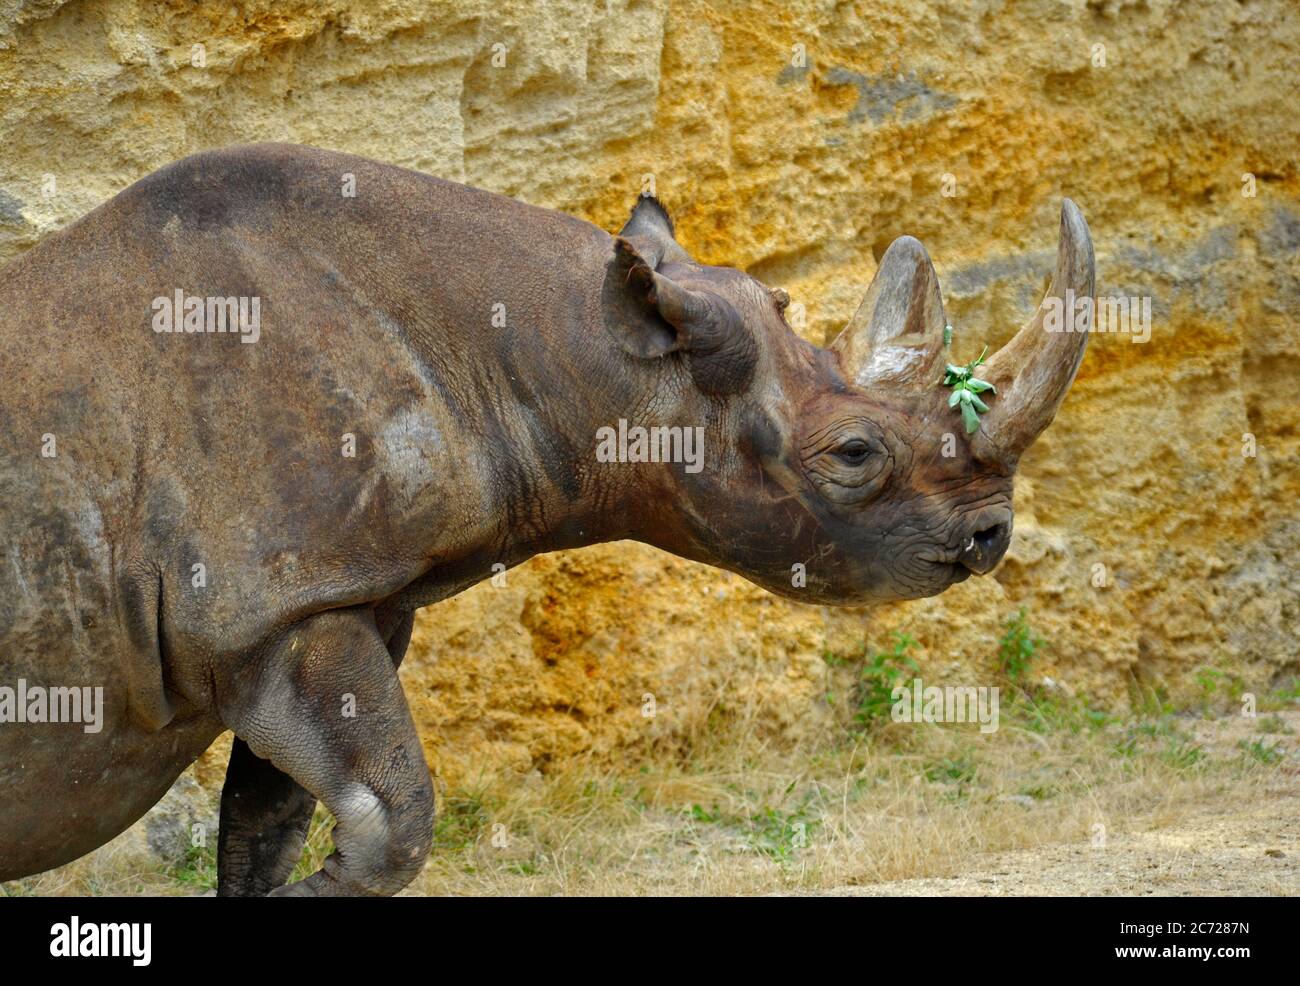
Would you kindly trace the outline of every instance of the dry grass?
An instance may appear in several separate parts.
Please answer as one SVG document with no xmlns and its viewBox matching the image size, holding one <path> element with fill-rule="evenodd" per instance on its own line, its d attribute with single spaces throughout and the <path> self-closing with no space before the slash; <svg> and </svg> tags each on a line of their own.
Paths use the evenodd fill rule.
<svg viewBox="0 0 1300 986">
<path fill-rule="evenodd" d="M 774 752 L 755 737 L 733 737 L 713 749 L 696 751 L 689 764 L 646 764 L 634 775 L 578 769 L 531 783 L 496 783 L 443 798 L 439 845 L 420 879 L 407 892 L 414 894 L 754 894 L 825 889 L 956 873 L 979 853 L 1067 842 L 1088 845 L 1099 823 L 1111 837 L 1130 829 L 1173 825 L 1190 810 L 1211 801 L 1251 805 L 1293 784 L 1279 763 L 1264 764 L 1236 748 L 1212 751 L 1188 738 L 1184 723 L 1167 718 L 1147 723 L 1066 724 L 1043 731 L 1007 723 L 995 734 L 983 735 L 967 727 L 889 725 L 845 742 Z"/>
<path fill-rule="evenodd" d="M 975 726 L 906 725 L 884 721 L 858 732 L 845 720 L 798 747 L 775 748 L 766 741 L 752 715 L 701 725 L 674 750 L 650 751 L 641 763 L 619 770 L 579 762 L 547 776 L 489 778 L 473 788 L 441 792 L 435 851 L 407 895 L 517 895 L 752 894 L 814 891 L 968 872 L 981 853 L 1065 843 L 1087 846 L 1098 824 L 1111 835 L 1176 825 L 1188 812 L 1208 803 L 1251 805 L 1296 788 L 1295 712 L 1252 720 L 1169 715 L 1120 721 L 1073 706 L 1022 702 L 1009 709 L 1004 699 L 1001 729 L 982 735 Z M 65 868 L 1 886 L 0 894 L 197 894 L 211 887 L 215 877 L 211 849 L 165 871 L 120 840 Z M 319 810 L 298 876 L 317 868 L 329 849 L 329 816 Z M 1284 751 L 1276 757 L 1239 745 L 1246 734 Z"/>
</svg>

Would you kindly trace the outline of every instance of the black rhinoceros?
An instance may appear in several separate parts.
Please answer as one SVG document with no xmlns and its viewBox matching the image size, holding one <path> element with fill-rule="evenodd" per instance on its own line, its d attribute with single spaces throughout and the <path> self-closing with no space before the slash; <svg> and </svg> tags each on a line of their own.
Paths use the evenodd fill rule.
<svg viewBox="0 0 1300 986">
<path fill-rule="evenodd" d="M 774 592 L 813 603 L 855 604 L 928 596 L 998 563 L 1010 540 L 1012 476 L 1019 456 L 1052 419 L 1084 354 L 1087 324 L 1047 332 L 1048 302 L 1093 297 L 1093 249 L 1080 211 L 1064 202 L 1057 272 L 1040 314 L 982 368 L 986 412 L 969 435 L 944 386 L 944 317 L 936 275 L 920 243 L 906 236 L 891 245 L 859 310 L 829 349 L 803 342 L 785 323 L 786 296 L 738 270 L 700 265 L 679 245 L 663 207 L 644 196 L 617 237 L 564 214 L 358 157 L 273 143 L 198 154 L 150 175 L 0 270 L 0 516 L 6 548 L 0 578 L 0 880 L 61 865 L 103 844 L 143 815 L 224 729 L 236 735 L 220 809 L 220 894 L 393 894 L 416 876 L 431 847 L 432 783 L 397 675 L 416 611 L 541 552 L 627 538 L 735 572 Z M 306 880 L 284 887 L 318 798 L 336 818 L 336 852 Z M 596 454 L 619 428 L 619 454 Z"/>
</svg>

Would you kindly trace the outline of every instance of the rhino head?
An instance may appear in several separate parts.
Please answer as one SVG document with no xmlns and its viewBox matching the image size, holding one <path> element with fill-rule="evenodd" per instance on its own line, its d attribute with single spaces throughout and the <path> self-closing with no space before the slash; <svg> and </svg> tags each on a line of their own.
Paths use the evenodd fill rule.
<svg viewBox="0 0 1300 986">
<path fill-rule="evenodd" d="M 698 264 L 676 241 L 671 220 L 655 199 L 643 197 L 616 239 L 603 293 L 606 325 L 624 350 L 637 360 L 675 363 L 647 403 L 651 412 L 685 427 L 703 427 L 706 442 L 702 469 L 669 468 L 658 472 L 653 543 L 678 554 L 730 570 L 778 594 L 806 601 L 859 604 L 932 596 L 974 574 L 988 574 L 1006 553 L 1012 533 L 1012 480 L 1019 457 L 1052 420 L 1076 374 L 1086 346 L 1088 323 L 1068 331 L 1048 331 L 1047 312 L 1065 298 L 1093 299 L 1095 262 L 1088 228 L 1078 208 L 1067 198 L 1062 208 L 1057 266 L 1048 293 L 1033 319 L 982 367 L 978 375 L 994 385 L 977 431 L 968 435 L 942 381 L 946 362 L 943 303 L 936 273 L 919 241 L 905 236 L 890 245 L 858 310 L 828 348 L 820 348 L 799 338 L 784 320 L 788 296 L 735 269 Z"/>
</svg>

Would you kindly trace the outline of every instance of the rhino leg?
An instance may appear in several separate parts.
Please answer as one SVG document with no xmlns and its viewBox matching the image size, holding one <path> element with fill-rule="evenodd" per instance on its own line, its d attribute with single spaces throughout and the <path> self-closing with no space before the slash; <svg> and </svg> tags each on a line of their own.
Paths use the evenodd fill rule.
<svg viewBox="0 0 1300 986">
<path fill-rule="evenodd" d="M 218 896 L 264 896 L 285 882 L 297 861 L 318 799 L 267 760 L 257 757 L 243 740 L 235 738 L 222 792 L 218 844 Z"/>
<path fill-rule="evenodd" d="M 317 798 L 267 760 L 257 757 L 242 739 L 235 738 L 222 792 L 218 849 L 218 896 L 263 896 L 284 884 L 297 862 L 317 804 Z M 385 644 L 395 668 L 400 666 L 410 641 L 415 615 L 413 611 L 379 620 L 388 630 Z"/>
<path fill-rule="evenodd" d="M 276 896 L 391 895 L 417 876 L 431 847 L 433 814 L 432 783 L 397 675 L 395 662 L 369 610 L 343 610 L 320 613 L 294 628 L 243 675 L 220 688 L 222 717 L 254 755 L 323 803 L 336 819 L 335 850 L 316 873 L 297 883 L 269 891 Z M 286 853 L 269 860 L 272 866 L 283 868 Z M 275 874 L 267 872 L 256 877 L 264 883 Z M 297 811 L 309 818 L 311 813 L 299 804 Z"/>
</svg>

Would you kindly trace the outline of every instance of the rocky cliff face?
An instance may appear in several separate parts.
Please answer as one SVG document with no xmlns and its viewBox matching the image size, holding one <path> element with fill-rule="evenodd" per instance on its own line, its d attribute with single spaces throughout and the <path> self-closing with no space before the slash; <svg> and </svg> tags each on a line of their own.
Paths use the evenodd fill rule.
<svg viewBox="0 0 1300 986">
<path fill-rule="evenodd" d="M 161 165 L 202 148 L 273 138 L 341 149 L 463 181 L 618 228 L 638 191 L 651 182 L 676 215 L 680 240 L 703 261 L 734 264 L 793 294 L 807 338 L 820 343 L 851 314 L 889 241 L 907 232 L 923 239 L 937 263 L 961 360 L 1004 341 L 1034 308 L 1051 267 L 1060 196 L 1076 198 L 1094 230 L 1101 294 L 1152 299 L 1150 333 L 1097 335 L 1060 417 L 1021 465 L 1014 546 L 995 577 L 966 582 L 940 598 L 865 613 L 785 603 L 735 578 L 626 543 L 545 557 L 422 613 L 403 676 L 433 764 L 451 782 L 499 769 L 532 770 L 582 753 L 602 757 L 688 741 L 719 715 L 741 716 L 778 738 L 817 729 L 825 717 L 823 651 L 884 640 L 894 627 L 917 636 L 928 675 L 972 678 L 991 667 L 1001 620 L 1022 604 L 1051 647 L 1040 671 L 1095 700 L 1116 703 L 1134 686 L 1191 689 L 1195 669 L 1217 667 L 1261 689 L 1297 671 L 1300 628 L 1297 314 L 1300 310 L 1300 121 L 1292 101 L 1300 12 L 1291 0 L 1096 0 L 838 1 L 572 0 L 514 4 L 388 0 L 221 3 L 0 0 L 0 260 L 6 260 Z"/>
</svg>

